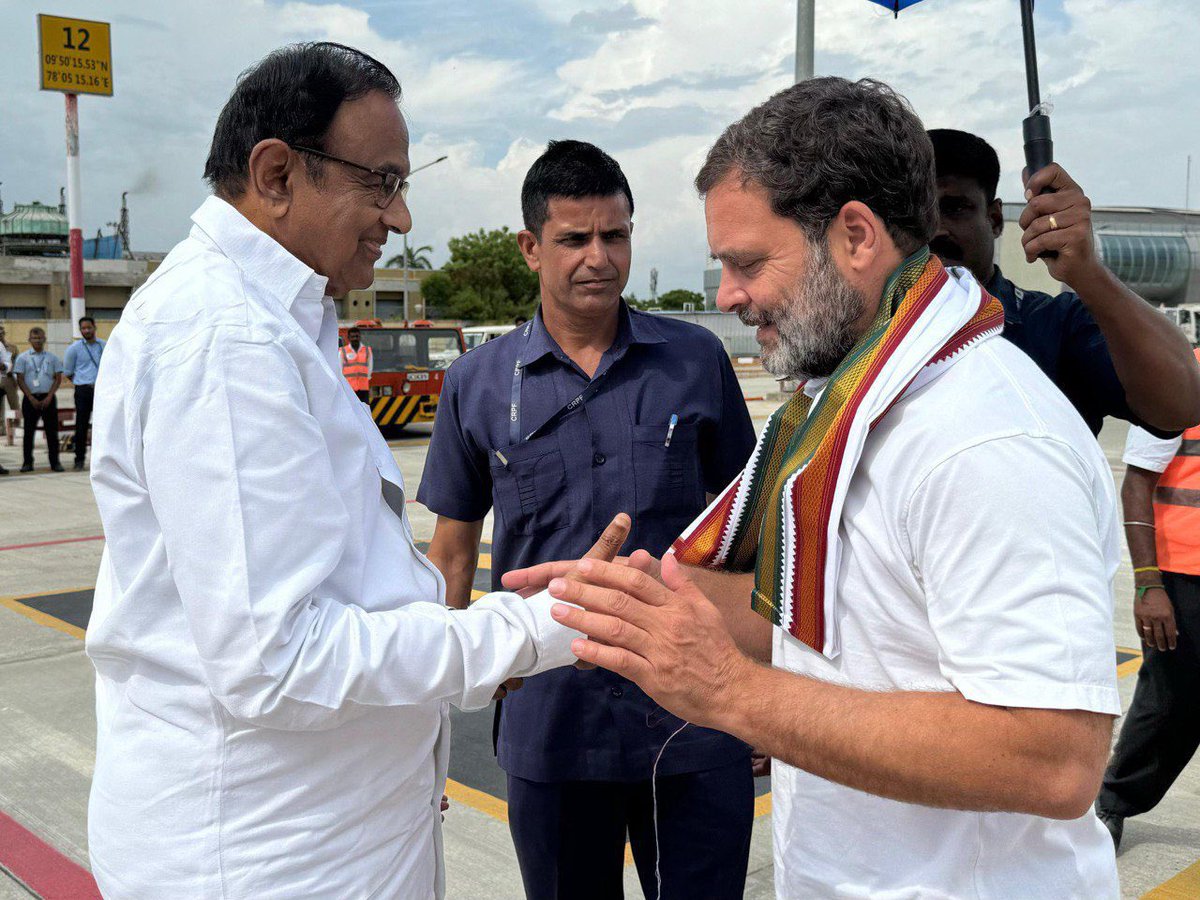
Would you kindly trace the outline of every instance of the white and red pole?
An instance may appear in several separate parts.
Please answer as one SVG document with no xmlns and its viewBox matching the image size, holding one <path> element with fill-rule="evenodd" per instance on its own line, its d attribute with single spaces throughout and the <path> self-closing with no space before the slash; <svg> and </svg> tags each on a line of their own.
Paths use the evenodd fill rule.
<svg viewBox="0 0 1200 900">
<path fill-rule="evenodd" d="M 81 187 L 79 147 L 78 96 L 73 93 L 66 93 L 67 193 L 67 208 L 69 232 L 69 279 L 72 331 L 75 338 L 81 337 L 78 320 L 86 314 L 83 269 L 81 219 Z"/>
</svg>

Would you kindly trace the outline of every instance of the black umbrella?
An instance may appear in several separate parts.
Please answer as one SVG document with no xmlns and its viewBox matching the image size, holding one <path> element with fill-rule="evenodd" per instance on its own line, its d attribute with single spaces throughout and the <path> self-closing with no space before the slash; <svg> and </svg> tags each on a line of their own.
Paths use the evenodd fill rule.
<svg viewBox="0 0 1200 900">
<path fill-rule="evenodd" d="M 1034 0 L 1020 0 L 1020 5 L 1028 98 L 1030 113 L 1023 122 L 1024 147 L 1029 176 L 1053 162 L 1053 148 L 1050 120 L 1041 105 L 1033 17 Z M 892 10 L 897 16 L 900 11 L 923 0 L 870 0 L 868 1 Z"/>
</svg>

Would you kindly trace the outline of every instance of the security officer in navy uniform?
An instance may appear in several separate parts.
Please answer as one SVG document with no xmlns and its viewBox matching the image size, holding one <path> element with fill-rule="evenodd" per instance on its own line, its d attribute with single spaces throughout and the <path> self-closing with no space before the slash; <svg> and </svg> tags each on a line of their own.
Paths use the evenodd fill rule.
<svg viewBox="0 0 1200 900">
<path fill-rule="evenodd" d="M 1124 419 L 1166 437 L 1200 422 L 1200 373 L 1186 338 L 1168 319 L 1125 286 L 1100 261 L 1093 241 L 1090 202 L 1078 184 L 1056 163 L 1038 172 L 1026 182 L 1027 206 L 1020 219 L 1024 252 L 1030 263 L 1049 251 L 1055 255 L 1044 260 L 1052 277 L 1074 289 L 1055 296 L 1018 287 L 1005 277 L 994 261 L 995 241 L 1004 228 L 1002 201 L 995 196 L 1000 174 L 998 155 L 982 138 L 962 131 L 939 129 L 928 132 L 934 145 L 941 226 L 930 247 L 946 265 L 965 266 L 1005 306 L 1004 336 L 1028 354 L 1068 397 L 1095 434 L 1099 432 L 1106 415 Z"/>
<path fill-rule="evenodd" d="M 752 425 L 731 363 L 718 338 L 698 326 L 632 310 L 620 298 L 630 270 L 633 196 L 615 160 L 591 144 L 558 140 L 530 168 L 521 194 L 525 228 L 517 238 L 526 263 L 539 274 L 541 305 L 533 320 L 461 357 L 448 369 L 418 499 L 439 516 L 428 556 L 446 577 L 448 603 L 463 606 L 469 601 L 484 516 L 495 507 L 491 570 L 494 589 L 506 571 L 547 561 L 578 558 L 617 512 L 630 513 L 634 526 L 624 552 L 643 547 L 658 557 L 745 464 L 755 443 Z M 498 761 L 508 774 L 509 819 L 527 896 L 533 900 L 622 897 L 624 848 L 628 836 L 646 897 L 658 897 L 654 865 L 659 862 L 663 897 L 740 898 L 744 890 L 753 815 L 753 784 L 748 746 L 725 734 L 689 726 L 655 705 L 637 686 L 608 671 L 564 668 L 536 676 L 502 701 L 497 743 Z M 657 764 L 657 840 L 652 800 L 652 771 Z"/>
</svg>

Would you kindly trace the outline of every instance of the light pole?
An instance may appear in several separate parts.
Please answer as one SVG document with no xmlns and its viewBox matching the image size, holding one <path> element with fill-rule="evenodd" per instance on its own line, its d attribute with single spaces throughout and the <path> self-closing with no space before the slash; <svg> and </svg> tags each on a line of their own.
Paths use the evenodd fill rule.
<svg viewBox="0 0 1200 900">
<path fill-rule="evenodd" d="M 403 236 L 403 311 L 404 319 L 407 325 L 410 318 L 409 300 L 410 296 L 409 285 L 409 253 L 408 236 L 406 232 Z M 448 155 L 444 155 L 409 172 L 409 179 L 416 173 L 429 168 L 448 159 Z"/>
<path fill-rule="evenodd" d="M 797 0 L 796 52 L 795 57 L 795 79 L 796 83 L 812 78 L 814 74 L 815 34 L 815 0 Z"/>
</svg>

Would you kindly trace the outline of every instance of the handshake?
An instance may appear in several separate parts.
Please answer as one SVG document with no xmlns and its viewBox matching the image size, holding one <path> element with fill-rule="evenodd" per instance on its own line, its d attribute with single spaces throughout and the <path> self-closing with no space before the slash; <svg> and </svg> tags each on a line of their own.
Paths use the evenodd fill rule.
<svg viewBox="0 0 1200 900">
<path fill-rule="evenodd" d="M 604 667 L 634 682 L 661 707 L 694 724 L 716 727 L 724 691 L 755 663 L 737 646 L 738 620 L 753 619 L 752 628 L 770 631 L 766 623 L 749 609 L 749 583 L 737 578 L 684 567 L 669 553 L 659 560 L 643 549 L 625 557 L 617 556 L 631 529 L 631 519 L 623 513 L 617 515 L 582 559 L 550 562 L 508 572 L 501 577 L 504 588 L 526 597 L 544 589 L 560 602 L 551 611 L 556 621 L 585 635 L 571 644 L 580 668 Z M 722 606 L 730 606 L 729 621 L 695 581 L 703 578 L 704 586 Z M 497 699 L 520 686 L 514 678 L 497 689 Z"/>
</svg>

